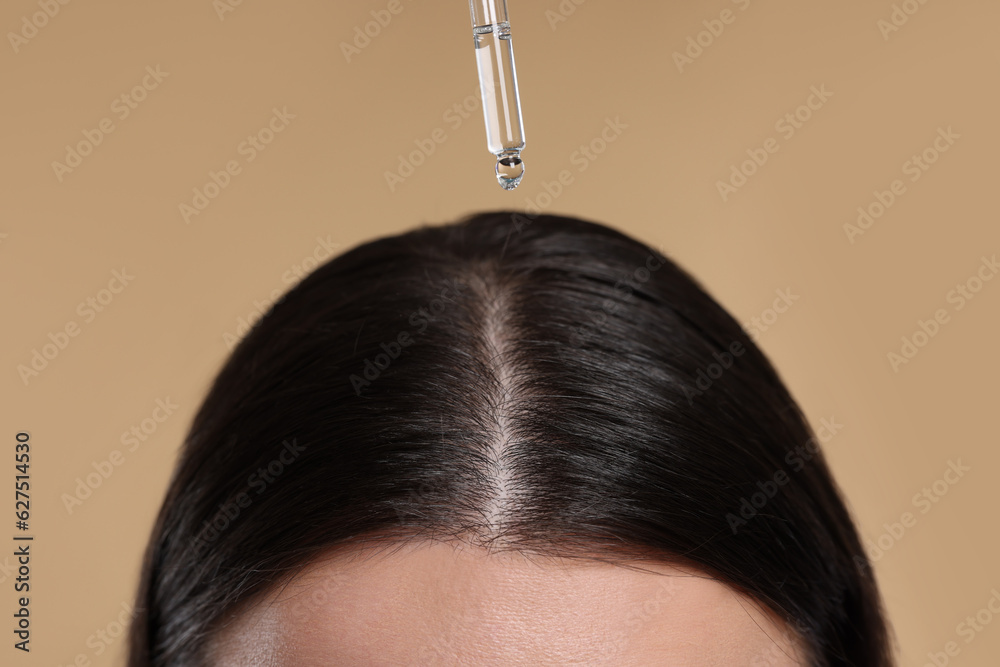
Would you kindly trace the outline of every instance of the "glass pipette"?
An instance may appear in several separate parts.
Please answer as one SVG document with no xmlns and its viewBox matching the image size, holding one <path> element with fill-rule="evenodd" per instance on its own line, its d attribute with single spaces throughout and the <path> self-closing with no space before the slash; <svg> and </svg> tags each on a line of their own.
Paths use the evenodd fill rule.
<svg viewBox="0 0 1000 667">
<path fill-rule="evenodd" d="M 506 190 L 512 190 L 519 184 L 524 172 L 524 165 L 520 155 L 525 143 L 506 0 L 470 0 L 470 8 L 489 151 L 497 157 L 496 172 L 499 183 Z"/>
</svg>

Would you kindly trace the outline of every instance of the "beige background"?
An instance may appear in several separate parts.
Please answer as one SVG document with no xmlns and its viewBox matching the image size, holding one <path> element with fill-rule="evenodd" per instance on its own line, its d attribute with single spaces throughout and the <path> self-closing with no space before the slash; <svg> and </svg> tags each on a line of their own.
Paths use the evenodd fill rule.
<svg viewBox="0 0 1000 667">
<path fill-rule="evenodd" d="M 999 462 L 996 425 L 1000 280 L 989 281 L 960 309 L 947 295 L 1000 249 L 996 212 L 1000 60 L 1000 5 L 990 0 L 908 0 L 900 29 L 882 34 L 895 9 L 889 0 L 833 2 L 563 0 L 513 1 L 509 5 L 527 139 L 525 180 L 513 193 L 498 188 L 486 144 L 467 5 L 460 1 L 409 0 L 350 62 L 340 47 L 389 3 L 381 0 L 267 2 L 263 0 L 175 1 L 78 0 L 64 5 L 35 32 L 23 26 L 40 8 L 37 0 L 4 0 L 0 13 L 3 120 L 0 159 L 0 309 L 4 316 L 0 390 L 3 488 L 10 489 L 15 433 L 29 430 L 32 444 L 32 650 L 29 657 L 11 648 L 12 556 L 0 557 L 2 664 L 120 664 L 124 642 L 98 640 L 131 599 L 145 542 L 188 422 L 242 325 L 292 284 L 297 268 L 372 238 L 486 209 L 535 205 L 604 222 L 662 248 L 693 273 L 743 322 L 766 314 L 780 289 L 800 298 L 758 338 L 814 424 L 832 418 L 845 427 L 825 447 L 866 539 L 890 544 L 884 528 L 909 511 L 917 521 L 877 559 L 877 571 L 906 665 L 921 665 L 952 640 L 961 649 L 949 665 L 996 665 L 1000 654 L 1000 617 L 966 640 L 957 625 L 984 607 L 1000 584 L 997 497 Z M 716 184 L 771 136 L 779 149 L 724 202 Z M 914 358 L 894 371 L 887 357 L 941 308 L 950 318 Z M 845 229 L 897 178 L 906 191 L 852 244 Z M 188 223 L 179 208 L 233 159 L 241 171 Z M 391 190 L 385 175 L 439 127 L 447 139 Z M 971 469 L 923 514 L 912 499 L 958 460 Z M 90 496 L 68 510 L 63 499 L 117 449 L 124 459 Z M 268 124 L 275 107 L 295 116 L 251 162 L 238 146 Z M 152 418 L 158 398 L 180 406 L 133 452 L 122 445 L 122 434 Z M 915 182 L 903 164 L 932 145 L 940 127 L 959 136 Z M 813 85 L 832 94 L 790 138 L 774 124 L 808 100 Z M 80 329 L 36 377 L 18 372 L 71 321 Z M 107 118 L 114 129 L 69 173 L 52 167 Z M 591 162 L 573 153 L 598 139 L 608 117 L 628 126 Z M 707 27 L 723 31 L 681 68 L 673 58 Z M 13 545 L 13 492 L 2 490 L 0 541 Z M 158 83 L 149 77 L 126 118 L 117 99 L 142 85 L 148 66 L 168 74 Z M 119 294 L 100 292 L 121 269 L 134 277 Z M 564 169 L 573 179 L 555 198 L 543 196 Z M 114 296 L 92 317 L 78 303 Z M 467 119 L 447 112 L 467 101 Z M 730 24 L 711 24 L 727 8 Z"/>
</svg>

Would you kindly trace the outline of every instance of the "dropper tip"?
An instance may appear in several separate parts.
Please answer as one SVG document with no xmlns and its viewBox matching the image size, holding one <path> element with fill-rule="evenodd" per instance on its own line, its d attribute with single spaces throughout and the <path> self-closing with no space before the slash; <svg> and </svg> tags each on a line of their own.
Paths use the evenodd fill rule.
<svg viewBox="0 0 1000 667">
<path fill-rule="evenodd" d="M 518 152 L 499 154 L 496 165 L 496 172 L 498 181 L 502 188 L 509 191 L 514 189 L 520 184 L 525 170 L 524 163 Z"/>
</svg>

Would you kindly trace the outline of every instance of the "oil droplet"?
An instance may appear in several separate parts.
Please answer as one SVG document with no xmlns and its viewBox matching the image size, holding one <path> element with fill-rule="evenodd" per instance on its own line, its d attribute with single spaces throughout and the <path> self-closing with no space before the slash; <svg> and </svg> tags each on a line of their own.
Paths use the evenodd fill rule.
<svg viewBox="0 0 1000 667">
<path fill-rule="evenodd" d="M 518 186 L 523 176 L 525 168 L 522 160 L 517 152 L 511 153 L 502 153 L 498 155 L 498 159 L 496 165 L 496 172 L 498 180 L 502 188 L 506 190 L 512 190 Z"/>
</svg>

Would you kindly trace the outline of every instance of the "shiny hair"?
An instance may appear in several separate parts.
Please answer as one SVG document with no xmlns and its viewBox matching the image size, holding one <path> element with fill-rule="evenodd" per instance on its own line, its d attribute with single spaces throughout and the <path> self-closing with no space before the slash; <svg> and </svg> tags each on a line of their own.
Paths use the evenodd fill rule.
<svg viewBox="0 0 1000 667">
<path fill-rule="evenodd" d="M 740 326 L 695 280 L 663 254 L 608 226 L 573 218 L 499 211 L 474 215 L 451 224 L 421 227 L 359 245 L 320 266 L 282 297 L 234 349 L 193 419 L 147 548 L 130 636 L 130 667 L 204 665 L 206 647 L 226 614 L 270 591 L 328 551 L 422 540 L 458 540 L 491 549 L 626 562 L 655 560 L 690 564 L 770 609 L 799 633 L 814 667 L 891 665 L 889 635 L 871 566 L 812 429 L 769 361 Z"/>
</svg>

